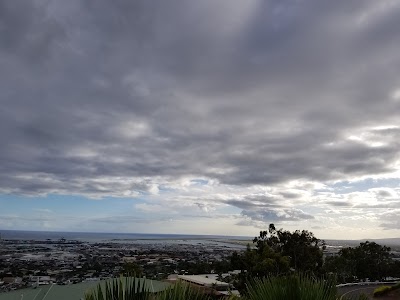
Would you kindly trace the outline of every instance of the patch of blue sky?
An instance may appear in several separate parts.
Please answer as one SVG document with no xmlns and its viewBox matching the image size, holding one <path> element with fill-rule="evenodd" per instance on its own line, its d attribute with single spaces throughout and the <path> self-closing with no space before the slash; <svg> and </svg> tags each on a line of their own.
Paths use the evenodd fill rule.
<svg viewBox="0 0 400 300">
<path fill-rule="evenodd" d="M 128 210 L 132 212 L 132 203 L 145 203 L 142 199 L 131 200 L 133 199 L 108 197 L 97 200 L 90 199 L 82 196 L 68 195 L 59 195 L 52 194 L 45 196 L 36 196 L 32 197 L 9 195 L 0 195 L 0 200 L 1 214 L 28 214 L 34 212 L 53 213 L 65 215 L 66 214 L 76 216 L 85 215 L 99 215 L 104 214 L 105 210 L 108 214 L 117 213 Z"/>
<path fill-rule="evenodd" d="M 202 179 L 194 179 L 190 181 L 192 182 L 191 183 L 194 185 L 198 185 L 203 186 L 208 184 L 208 180 Z"/>
<path fill-rule="evenodd" d="M 224 215 L 228 216 L 237 215 L 241 214 L 242 211 L 243 210 L 234 206 L 229 205 L 223 206 L 217 206 L 215 210 L 211 213 L 218 215 L 219 216 Z"/>
<path fill-rule="evenodd" d="M 370 189 L 375 188 L 396 188 L 400 186 L 400 178 L 390 178 L 376 179 L 368 178 L 363 180 L 351 182 L 347 181 L 338 182 L 330 186 L 326 189 L 320 189 L 315 192 L 323 192 L 332 191 L 337 194 L 346 194 L 356 192 L 364 192 Z"/>
</svg>

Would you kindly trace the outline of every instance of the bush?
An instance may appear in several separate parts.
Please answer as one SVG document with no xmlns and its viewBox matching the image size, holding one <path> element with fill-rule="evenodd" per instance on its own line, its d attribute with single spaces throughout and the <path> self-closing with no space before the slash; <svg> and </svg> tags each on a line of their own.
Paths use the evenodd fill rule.
<svg viewBox="0 0 400 300">
<path fill-rule="evenodd" d="M 289 299 L 293 299 L 306 300 L 310 299 L 321 300 L 336 300 L 336 283 L 334 278 L 326 278 L 326 280 L 315 279 L 306 275 L 299 275 L 293 275 L 274 277 L 270 277 L 262 279 L 257 279 L 247 284 L 247 294 L 243 299 L 256 300 L 266 300 Z"/>
<path fill-rule="evenodd" d="M 150 291 L 150 286 L 145 283 L 147 282 L 143 279 L 132 277 L 121 277 L 121 278 L 110 281 L 99 283 L 96 288 L 93 288 L 85 294 L 85 300 L 190 300 L 210 300 L 209 296 L 203 293 L 198 289 L 193 287 L 189 284 L 181 282 L 177 282 L 176 284 L 169 287 L 163 291 L 155 294 Z"/>
<path fill-rule="evenodd" d="M 392 287 L 390 286 L 383 286 L 376 288 L 373 293 L 374 297 L 376 297 L 381 296 L 386 294 L 392 290 Z"/>
</svg>

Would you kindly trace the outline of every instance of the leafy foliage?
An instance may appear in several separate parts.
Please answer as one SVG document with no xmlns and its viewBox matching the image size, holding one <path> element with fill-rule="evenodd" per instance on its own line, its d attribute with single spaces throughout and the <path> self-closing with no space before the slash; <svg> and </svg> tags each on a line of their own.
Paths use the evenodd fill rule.
<svg viewBox="0 0 400 300">
<path fill-rule="evenodd" d="M 262 279 L 255 279 L 252 283 L 248 284 L 247 295 L 247 299 L 252 300 L 273 300 L 286 299 L 307 300 L 311 299 L 316 300 L 336 300 L 337 296 L 336 283 L 334 279 L 318 280 L 305 275 L 286 275 L 288 276 L 270 277 Z"/>
<path fill-rule="evenodd" d="M 318 239 L 310 232 L 306 230 L 297 230 L 293 232 L 287 231 L 282 229 L 276 230 L 274 224 L 270 224 L 268 231 L 261 231 L 259 237 L 255 237 L 253 241 L 258 249 L 261 249 L 268 246 L 278 253 L 289 258 L 290 260 L 290 267 L 300 272 L 310 271 L 315 273 L 321 270 L 323 263 L 323 255 L 322 250 L 325 246 L 324 242 Z"/>
<path fill-rule="evenodd" d="M 210 298 L 199 290 L 185 283 L 179 282 L 163 291 L 156 294 L 152 293 L 146 284 L 145 280 L 133 277 L 120 277 L 122 278 L 107 282 L 98 284 L 97 287 L 89 291 L 85 296 L 85 300 L 189 300 L 209 300 Z"/>
<path fill-rule="evenodd" d="M 241 270 L 241 271 L 234 285 L 240 292 L 244 291 L 246 282 L 254 278 L 262 278 L 271 275 L 276 275 L 288 272 L 289 270 L 289 257 L 284 257 L 280 254 L 274 251 L 268 246 L 251 250 L 249 244 L 246 250 L 243 254 L 234 253 L 231 258 L 233 266 Z"/>
<path fill-rule="evenodd" d="M 293 232 L 285 231 L 282 229 L 276 230 L 274 224 L 270 224 L 268 230 L 260 231 L 260 235 L 254 238 L 253 242 L 256 247 L 252 249 L 249 245 L 247 249 L 243 254 L 234 253 L 231 258 L 232 266 L 242 271 L 235 285 L 239 290 L 243 290 L 245 281 L 249 278 L 262 278 L 271 275 L 283 274 L 288 272 L 290 268 L 298 272 L 309 272 L 313 274 L 321 274 L 323 262 L 323 254 L 324 242 L 318 239 L 310 232 L 305 230 L 301 231 L 297 230 Z"/>
<path fill-rule="evenodd" d="M 373 293 L 374 297 L 381 296 L 388 293 L 390 290 L 391 292 L 391 287 L 389 286 L 381 286 L 377 288 L 376 288 Z"/>
<path fill-rule="evenodd" d="M 299 300 L 354 300 L 357 298 L 337 298 L 336 281 L 333 276 L 322 279 L 315 278 L 308 275 L 294 273 L 289 275 L 264 277 L 266 278 L 256 278 L 248 281 L 246 285 L 246 293 L 242 297 L 230 296 L 230 300 Z M 100 284 L 85 295 L 85 300 L 210 300 L 214 298 L 203 293 L 204 291 L 182 282 L 179 282 L 156 294 L 150 292 L 146 285 L 144 280 L 132 277 L 128 278 L 122 277 L 120 279 Z M 368 300 L 367 296 L 360 296 L 357 300 Z"/>
<path fill-rule="evenodd" d="M 98 284 L 96 288 L 88 292 L 85 296 L 85 300 L 129 300 L 133 299 L 138 300 L 149 300 L 151 295 L 149 290 L 144 281 L 134 277 L 122 277 L 112 281 L 108 281 L 103 284 L 102 283 Z"/>
<path fill-rule="evenodd" d="M 390 275 L 393 263 L 390 254 L 390 247 L 382 246 L 374 242 L 369 242 L 367 241 L 354 248 L 349 247 L 340 250 L 339 255 L 335 257 L 327 258 L 325 264 L 325 270 L 328 272 L 334 272 L 338 274 L 341 282 L 345 282 L 362 279 L 379 280 L 383 279 L 386 276 Z"/>
<path fill-rule="evenodd" d="M 132 275 L 135 275 L 138 277 L 141 277 L 143 272 L 142 268 L 140 266 L 133 262 L 125 262 L 123 266 L 122 275 L 124 276 L 131 277 L 129 276 L 136 277 Z"/>
<path fill-rule="evenodd" d="M 210 298 L 199 290 L 199 289 L 194 288 L 188 284 L 182 283 L 183 282 L 179 282 L 160 293 L 156 299 L 159 300 L 189 300 L 187 299 L 196 300 L 209 300 Z"/>
</svg>

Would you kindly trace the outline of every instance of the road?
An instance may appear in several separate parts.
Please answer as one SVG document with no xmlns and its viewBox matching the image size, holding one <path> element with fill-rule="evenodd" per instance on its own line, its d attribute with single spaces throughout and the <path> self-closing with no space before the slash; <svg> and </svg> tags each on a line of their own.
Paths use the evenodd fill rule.
<svg viewBox="0 0 400 300">
<path fill-rule="evenodd" d="M 370 297 L 370 299 L 373 299 L 373 291 L 378 287 L 384 285 L 392 285 L 392 283 L 386 283 L 384 284 L 361 285 L 355 285 L 351 286 L 339 287 L 338 288 L 339 295 L 349 297 L 353 297 L 358 296 L 364 293 Z"/>
<path fill-rule="evenodd" d="M 338 288 L 339 294 L 339 295 L 349 297 L 353 297 L 358 296 L 364 293 L 370 297 L 372 300 L 373 292 L 379 285 L 370 285 L 368 286 L 352 286 L 342 287 Z"/>
</svg>

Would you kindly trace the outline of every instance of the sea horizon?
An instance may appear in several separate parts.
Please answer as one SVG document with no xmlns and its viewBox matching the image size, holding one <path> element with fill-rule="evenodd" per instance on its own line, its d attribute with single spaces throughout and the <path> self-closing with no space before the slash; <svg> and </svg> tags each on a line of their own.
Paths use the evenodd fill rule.
<svg viewBox="0 0 400 300">
<path fill-rule="evenodd" d="M 121 233 L 115 232 L 102 232 L 80 231 L 54 231 L 48 230 L 44 231 L 38 230 L 22 230 L 0 229 L 0 235 L 2 239 L 15 240 L 57 240 L 64 238 L 67 240 L 73 240 L 93 242 L 94 241 L 107 241 L 140 240 L 204 240 L 208 239 L 231 240 L 239 240 L 243 241 L 252 240 L 254 236 L 217 235 L 203 234 L 159 233 L 149 233 L 125 232 Z M 381 244 L 396 245 L 400 246 L 400 238 L 398 237 L 378 239 L 376 238 L 354 239 L 320 239 L 326 242 L 344 242 L 342 243 L 351 242 L 356 243 L 366 241 L 374 241 Z"/>
<path fill-rule="evenodd" d="M 174 239 L 228 239 L 247 240 L 254 238 L 250 236 L 213 235 L 209 234 L 188 234 L 172 233 L 168 234 L 162 233 L 147 233 L 125 232 L 121 233 L 115 232 L 102 232 L 80 231 L 56 231 L 48 230 L 44 231 L 38 230 L 22 230 L 0 229 L 1 239 L 40 239 L 44 240 L 48 239 L 53 240 L 64 238 L 68 240 L 90 240 L 94 239 L 109 240 L 131 240 Z"/>
</svg>

